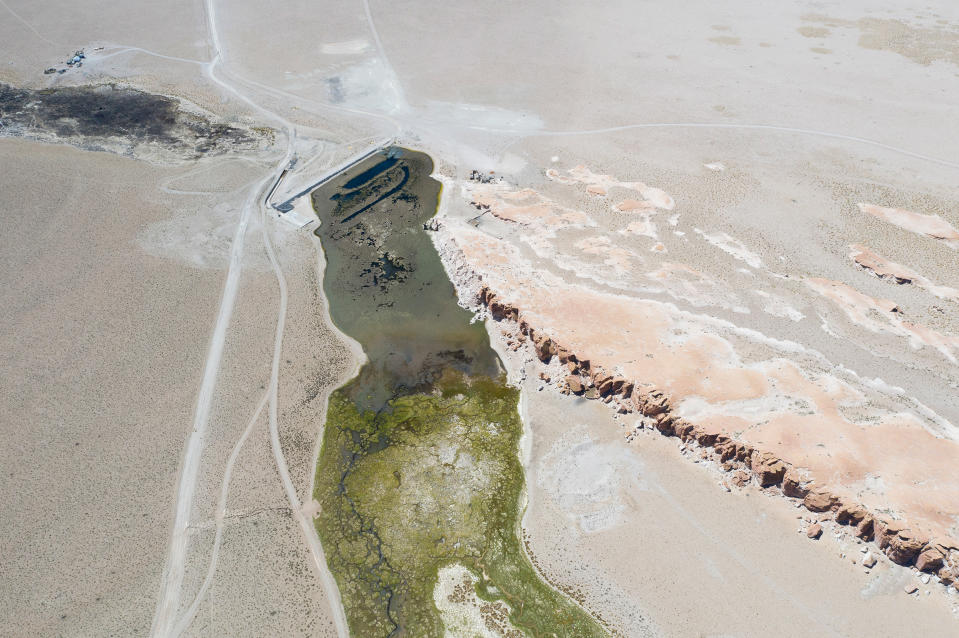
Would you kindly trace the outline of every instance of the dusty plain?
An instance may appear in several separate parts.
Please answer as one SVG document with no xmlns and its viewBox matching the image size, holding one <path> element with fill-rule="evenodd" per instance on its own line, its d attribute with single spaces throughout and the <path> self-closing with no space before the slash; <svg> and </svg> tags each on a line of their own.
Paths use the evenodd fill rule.
<svg viewBox="0 0 959 638">
<path fill-rule="evenodd" d="M 700 446 L 661 436 L 636 410 L 614 416 L 618 403 L 576 398 L 556 355 L 545 365 L 510 321 L 493 321 L 477 295 L 483 286 L 519 309 L 531 327 L 613 374 L 668 393 L 674 416 L 776 456 L 812 483 L 951 547 L 959 536 L 959 116 L 959 9 L 954 3 L 788 2 L 526 2 L 517 6 L 367 1 L 323 6 L 296 0 L 267 9 L 252 2 L 47 3 L 1 0 L 0 82 L 33 89 L 112 84 L 183 99 L 182 108 L 257 133 L 257 143 L 236 153 L 189 156 L 119 139 L 61 139 L 0 128 L 2 386 L 0 635 L 344 635 L 341 611 L 312 528 L 311 483 L 328 393 L 355 372 L 363 354 L 329 323 L 322 291 L 323 255 L 309 228 L 296 229 L 263 203 L 279 172 L 297 158 L 271 200 L 284 201 L 354 154 L 390 138 L 433 155 L 444 190 L 435 240 L 464 304 L 480 312 L 524 397 L 528 507 L 521 533 L 543 574 L 625 635 L 956 635 L 958 594 L 945 573 L 897 565 L 877 546 L 749 476 L 740 485 Z M 43 75 L 81 47 L 88 54 L 82 68 Z M 473 169 L 493 178 L 488 185 L 469 179 Z"/>
</svg>

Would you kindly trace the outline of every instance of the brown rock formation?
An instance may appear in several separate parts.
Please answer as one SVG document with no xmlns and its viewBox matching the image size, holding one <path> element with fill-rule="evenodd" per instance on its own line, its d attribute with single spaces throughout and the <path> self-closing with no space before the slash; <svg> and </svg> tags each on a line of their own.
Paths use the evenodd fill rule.
<svg viewBox="0 0 959 638">
<path fill-rule="evenodd" d="M 544 363 L 548 363 L 556 352 L 551 339 L 542 335 L 538 335 L 534 340 L 534 345 L 538 358 Z"/>
<path fill-rule="evenodd" d="M 866 517 L 868 513 L 861 505 L 855 504 L 844 504 L 836 511 L 836 521 L 844 525 L 851 525 L 858 526 Z"/>
<path fill-rule="evenodd" d="M 892 539 L 886 551 L 889 558 L 898 564 L 903 565 L 910 565 L 915 561 L 922 550 L 924 543 L 922 537 L 909 530 L 904 530 Z"/>
<path fill-rule="evenodd" d="M 750 476 L 746 471 L 742 470 L 737 470 L 733 475 L 731 482 L 738 487 L 743 487 L 749 482 Z"/>
<path fill-rule="evenodd" d="M 868 541 L 874 539 L 874 517 L 868 513 L 861 522 L 856 526 L 855 535 L 860 538 Z"/>
<path fill-rule="evenodd" d="M 877 520 L 875 527 L 875 536 L 880 548 L 884 550 L 891 560 L 901 565 L 909 565 L 915 562 L 929 540 L 921 534 L 908 528 L 903 521 L 887 521 Z M 927 558 L 931 572 L 934 556 L 939 550 L 933 546 L 929 548 L 932 552 Z"/>
<path fill-rule="evenodd" d="M 936 573 L 942 568 L 945 556 L 939 549 L 932 547 L 921 552 L 916 560 L 916 568 L 921 571 Z"/>
<path fill-rule="evenodd" d="M 803 503 L 806 508 L 813 512 L 823 512 L 830 511 L 834 506 L 838 505 L 839 499 L 830 492 L 822 488 L 814 488 L 808 492 L 804 498 Z"/>
<path fill-rule="evenodd" d="M 803 479 L 797 469 L 789 468 L 784 475 L 782 490 L 785 495 L 794 498 L 804 499 L 809 491 L 807 487 L 805 487 Z"/>
<path fill-rule="evenodd" d="M 891 539 L 897 535 L 901 531 L 905 530 L 906 526 L 901 521 L 889 521 L 882 519 L 876 519 L 874 527 L 876 541 L 880 548 L 884 550 L 889 546 Z"/>
<path fill-rule="evenodd" d="M 667 436 L 674 435 L 675 431 L 673 425 L 675 420 L 671 416 L 665 413 L 661 413 L 656 416 L 656 429 Z"/>
<path fill-rule="evenodd" d="M 771 453 L 767 452 L 755 452 L 752 457 L 751 466 L 753 471 L 756 475 L 762 487 L 767 487 L 780 484 L 782 481 L 787 469 L 783 461 Z"/>
</svg>

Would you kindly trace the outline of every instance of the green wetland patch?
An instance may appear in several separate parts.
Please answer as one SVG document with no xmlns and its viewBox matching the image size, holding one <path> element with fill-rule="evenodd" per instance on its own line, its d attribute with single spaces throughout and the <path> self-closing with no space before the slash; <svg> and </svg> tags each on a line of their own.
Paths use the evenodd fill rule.
<svg viewBox="0 0 959 638">
<path fill-rule="evenodd" d="M 331 394 L 314 495 L 322 506 L 317 525 L 331 571 L 337 581 L 352 635 L 365 637 L 469 635 L 500 636 L 599 636 L 607 633 L 587 612 L 541 580 L 524 552 L 518 533 L 524 473 L 517 453 L 522 426 L 517 409 L 518 390 L 508 385 L 482 324 L 471 322 L 471 314 L 457 305 L 455 294 L 423 226 L 434 213 L 441 185 L 429 177 L 433 162 L 424 154 L 393 147 L 370 157 L 313 191 L 313 206 L 322 222 L 318 231 L 328 262 L 324 285 L 336 325 L 361 343 L 369 359 L 356 378 Z"/>
</svg>

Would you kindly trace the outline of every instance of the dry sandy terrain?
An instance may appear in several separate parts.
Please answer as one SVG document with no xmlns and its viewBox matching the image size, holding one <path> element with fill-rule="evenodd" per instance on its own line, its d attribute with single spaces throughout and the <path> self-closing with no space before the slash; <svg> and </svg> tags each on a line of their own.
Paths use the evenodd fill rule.
<svg viewBox="0 0 959 638">
<path fill-rule="evenodd" d="M 273 198 L 281 201 L 353 154 L 389 137 L 432 154 L 446 184 L 437 243 L 471 307 L 482 284 L 521 311 L 532 327 L 609 372 L 667 393 L 674 416 L 780 459 L 829 492 L 951 547 L 959 536 L 959 190 L 959 10 L 954 3 L 787 2 L 531 2 L 506 6 L 433 2 L 281 3 L 223 2 L 35 3 L 1 0 L 0 82 L 34 88 L 113 83 L 183 98 L 187 107 L 239 126 L 273 129 L 259 149 L 195 161 L 139 151 L 134 157 L 0 138 L 3 282 L 2 487 L 0 634 L 125 635 L 335 635 L 341 613 L 310 523 L 310 487 L 327 393 L 353 372 L 362 355 L 329 325 L 320 284 L 323 259 L 309 232 L 282 223 L 261 201 L 281 169 L 299 160 Z M 727 493 L 730 478 L 698 448 L 636 426 L 639 410 L 613 419 L 614 406 L 560 395 L 567 386 L 557 358 L 545 369 L 527 344 L 512 353 L 506 322 L 491 331 L 524 388 L 530 506 L 524 523 L 532 555 L 556 584 L 581 590 L 590 607 L 628 635 L 759 635 L 786 627 L 796 635 L 955 635 L 957 591 L 893 563 L 872 544 L 878 565 L 867 571 L 852 532 L 749 481 Z M 88 53 L 83 68 L 43 75 L 80 47 Z M 468 180 L 472 169 L 497 172 L 493 185 Z M 819 517 L 826 531 L 817 543 L 804 532 Z M 548 370 L 552 380 L 540 393 L 536 374 Z"/>
<path fill-rule="evenodd" d="M 237 205 L 236 190 L 257 174 L 247 163 L 224 159 L 199 168 L 161 169 L 142 162 L 72 149 L 3 139 L 4 230 L 4 364 L 3 499 L 11 515 L 4 517 L 4 635 L 14 620 L 30 634 L 94 635 L 150 633 L 165 558 L 182 449 L 191 425 L 211 331 L 221 293 Z M 198 632 L 267 634 L 286 626 L 310 635 L 334 635 L 330 609 L 276 473 L 266 410 L 250 421 L 269 381 L 278 295 L 266 257 L 257 247 L 258 224 L 253 235 L 213 404 L 195 500 L 184 598 L 194 595 L 207 572 L 215 533 L 215 513 L 228 457 L 249 424 L 250 430 L 233 466 L 217 569 L 195 625 Z M 307 500 L 326 389 L 349 370 L 351 356 L 328 329 L 317 293 L 317 252 L 308 234 L 282 239 L 280 254 L 288 275 L 290 309 L 303 319 L 286 330 L 279 378 L 284 387 L 278 405 L 282 447 L 300 499 Z"/>
</svg>

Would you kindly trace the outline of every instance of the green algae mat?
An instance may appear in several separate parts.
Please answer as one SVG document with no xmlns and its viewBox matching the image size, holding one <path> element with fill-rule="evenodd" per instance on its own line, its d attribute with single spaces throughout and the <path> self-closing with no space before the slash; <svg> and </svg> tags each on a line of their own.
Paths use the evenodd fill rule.
<svg viewBox="0 0 959 638">
<path fill-rule="evenodd" d="M 423 636 L 601 636 L 607 633 L 587 612 L 541 580 L 519 542 L 519 510 L 524 478 L 517 452 L 522 426 L 517 409 L 518 391 L 508 385 L 484 328 L 456 303 L 455 292 L 423 227 L 436 210 L 441 185 L 429 176 L 434 166 L 428 155 L 394 147 L 376 154 L 322 185 L 312 195 L 327 263 L 324 285 L 335 324 L 361 343 L 369 359 L 357 377 L 331 394 L 316 478 L 315 497 L 322 507 L 316 523 L 332 574 L 337 581 L 350 629 L 356 637 Z"/>
</svg>

